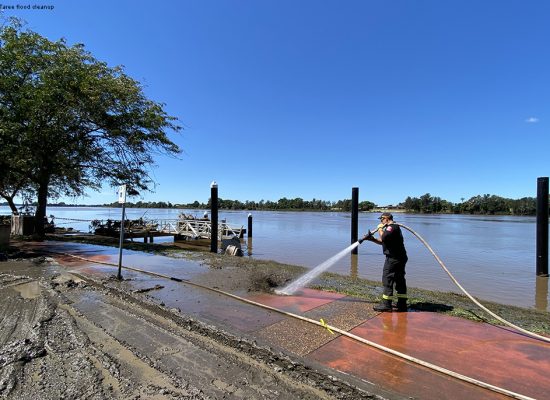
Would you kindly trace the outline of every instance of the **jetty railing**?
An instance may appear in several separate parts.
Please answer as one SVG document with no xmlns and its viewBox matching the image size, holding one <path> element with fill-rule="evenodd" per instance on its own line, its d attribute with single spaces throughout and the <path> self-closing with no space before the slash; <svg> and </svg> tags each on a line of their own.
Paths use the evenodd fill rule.
<svg viewBox="0 0 550 400">
<path fill-rule="evenodd" d="M 210 220 L 204 219 L 179 219 L 175 220 L 155 220 L 154 223 L 157 224 L 157 231 L 167 234 L 171 234 L 185 236 L 195 239 L 210 239 L 212 232 L 212 225 Z M 233 236 L 242 237 L 245 231 L 244 226 L 233 226 L 224 221 L 218 223 L 218 235 L 220 239 L 229 236 Z"/>
</svg>

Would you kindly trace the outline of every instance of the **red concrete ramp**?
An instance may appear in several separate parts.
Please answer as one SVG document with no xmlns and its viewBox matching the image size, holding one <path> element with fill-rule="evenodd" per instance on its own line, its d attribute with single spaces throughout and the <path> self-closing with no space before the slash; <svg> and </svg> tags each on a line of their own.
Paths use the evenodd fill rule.
<svg viewBox="0 0 550 400">
<path fill-rule="evenodd" d="M 323 318 L 327 323 L 378 344 L 468 377 L 526 396 L 538 399 L 550 398 L 550 344 L 515 332 L 509 329 L 428 312 L 388 313 L 379 314 L 372 311 L 372 304 L 362 300 L 330 293 L 306 289 L 291 296 L 279 296 L 262 293 L 249 296 L 251 300 L 317 320 Z M 287 351 L 319 362 L 327 366 L 375 384 L 382 389 L 411 398 L 431 399 L 501 399 L 510 397 L 456 379 L 379 350 L 345 336 L 329 334 L 323 327 L 288 318 L 254 332 L 258 336 Z"/>
<path fill-rule="evenodd" d="M 523 395 L 539 399 L 549 398 L 550 388 L 550 344 L 497 327 L 428 312 L 412 312 L 408 313 L 385 313 L 371 319 L 350 331 L 354 334 L 379 344 L 450 370 Z M 375 383 L 381 387 L 413 398 L 432 399 L 457 399 L 478 398 L 497 399 L 506 397 L 427 369 L 370 347 L 347 337 L 341 336 L 311 353 L 309 357 L 328 366 Z"/>
<path fill-rule="evenodd" d="M 250 294 L 246 297 L 250 300 L 289 312 L 294 313 L 304 312 L 347 296 L 341 294 L 304 288 L 299 291 L 295 294 L 290 296 L 282 295 L 276 295 L 265 293 L 258 293 Z"/>
</svg>

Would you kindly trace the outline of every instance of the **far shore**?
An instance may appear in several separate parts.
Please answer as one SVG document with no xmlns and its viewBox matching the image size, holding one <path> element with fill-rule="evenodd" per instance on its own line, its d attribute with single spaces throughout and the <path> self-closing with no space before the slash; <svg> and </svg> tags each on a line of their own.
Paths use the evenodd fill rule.
<svg viewBox="0 0 550 400">
<path fill-rule="evenodd" d="M 371 210 L 359 210 L 358 213 L 376 213 L 389 212 L 393 214 L 430 215 L 457 215 L 480 216 L 511 216 L 524 217 L 529 216 L 533 217 L 537 215 L 533 213 L 525 214 L 503 213 L 467 213 L 445 212 L 420 212 L 399 208 L 379 207 Z M 318 209 L 239 209 L 219 208 L 219 212 L 245 212 L 249 213 L 256 212 L 308 212 L 329 213 L 334 212 L 351 213 L 351 210 L 335 209 L 322 210 Z M 183 206 L 163 207 L 139 207 L 130 205 L 126 205 L 126 209 L 160 209 L 165 210 L 169 209 L 178 210 L 194 210 L 198 212 L 210 211 L 210 208 L 200 207 L 196 208 Z M 87 205 L 49 204 L 47 208 L 120 208 L 112 205 Z M 0 206 L 6 207 L 5 214 L 0 213 L 0 216 L 4 215 L 7 216 L 12 214 L 6 204 L 0 204 Z"/>
</svg>

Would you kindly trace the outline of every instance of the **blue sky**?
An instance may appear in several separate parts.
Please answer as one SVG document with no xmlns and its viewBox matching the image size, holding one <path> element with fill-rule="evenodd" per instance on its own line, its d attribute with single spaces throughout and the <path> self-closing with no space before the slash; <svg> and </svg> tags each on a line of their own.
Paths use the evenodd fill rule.
<svg viewBox="0 0 550 400">
<path fill-rule="evenodd" d="M 110 0 L 25 2 L 2 0 L 1 5 L 34 4 L 54 5 L 54 10 L 6 10 L 4 14 L 24 18 L 30 28 L 51 39 L 66 38 L 69 43 L 83 43 L 94 56 L 112 66 L 124 64 L 126 73 L 144 84 L 149 98 L 166 104 L 166 111 L 179 118 L 184 130 L 171 138 L 185 150 L 179 159 L 160 158 L 153 174 L 158 183 L 153 193 L 145 193 L 140 200 L 180 203 L 208 200 L 211 180 L 218 181 L 220 198 L 244 200 L 277 200 L 281 197 L 332 200 L 351 198 L 351 187 L 360 187 L 360 201 L 369 200 L 381 205 L 399 203 L 407 197 L 428 193 L 453 202 L 486 193 L 513 198 L 536 195 L 536 177 L 549 176 L 550 120 L 550 1 L 454 1 L 428 0 L 408 1 L 204 0 L 114 1 Z M 79 203 L 104 203 L 118 200 L 114 189 L 105 188 L 101 193 L 89 192 L 89 197 L 63 200 Z"/>
</svg>

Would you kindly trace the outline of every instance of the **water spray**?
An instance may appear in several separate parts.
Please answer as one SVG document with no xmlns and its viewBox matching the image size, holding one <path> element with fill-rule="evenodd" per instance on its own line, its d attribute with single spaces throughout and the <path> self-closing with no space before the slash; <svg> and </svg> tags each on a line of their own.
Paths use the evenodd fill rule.
<svg viewBox="0 0 550 400">
<path fill-rule="evenodd" d="M 373 234 L 370 229 L 367 235 L 363 238 L 349 246 L 317 266 L 313 269 L 288 285 L 284 288 L 275 290 L 274 292 L 279 295 L 291 295 L 301 288 L 304 287 L 323 272 L 327 270 L 358 246 L 364 241 L 366 237 L 374 235 Z"/>
<path fill-rule="evenodd" d="M 283 288 L 279 290 L 275 290 L 275 293 L 281 295 L 290 295 L 294 294 L 297 290 L 305 286 L 315 278 L 323 272 L 328 269 L 345 256 L 361 243 L 357 241 L 322 263 L 290 284 Z"/>
<path fill-rule="evenodd" d="M 484 311 L 505 325 L 510 327 L 526 335 L 546 342 L 550 342 L 550 338 L 542 336 L 522 328 L 510 322 L 499 316 L 484 306 L 476 299 L 464 288 L 460 284 L 448 269 L 443 262 L 430 246 L 419 234 L 409 227 L 399 223 L 395 223 L 411 233 L 425 246 L 459 289 L 475 304 Z M 275 290 L 275 293 L 281 295 L 291 295 L 301 288 L 305 286 L 323 272 L 332 266 L 374 233 L 369 230 L 367 235 L 363 238 L 349 246 L 324 262 L 320 264 L 312 270 L 280 290 Z M 378 227 L 373 231 L 376 232 Z"/>
</svg>

